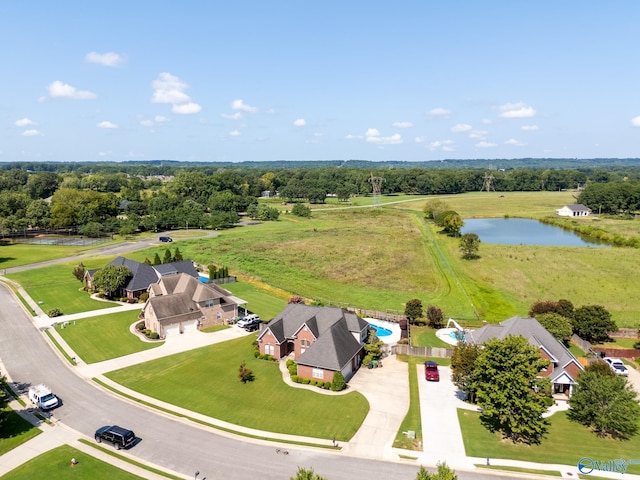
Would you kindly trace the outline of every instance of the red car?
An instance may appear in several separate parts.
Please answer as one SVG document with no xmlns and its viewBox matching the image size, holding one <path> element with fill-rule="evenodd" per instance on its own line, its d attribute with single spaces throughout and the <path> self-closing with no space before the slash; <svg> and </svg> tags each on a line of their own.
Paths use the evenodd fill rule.
<svg viewBox="0 0 640 480">
<path fill-rule="evenodd" d="M 440 377 L 439 376 L 439 372 L 437 363 L 433 361 L 426 361 L 424 365 L 425 365 L 425 379 L 428 381 L 439 381 Z"/>
</svg>

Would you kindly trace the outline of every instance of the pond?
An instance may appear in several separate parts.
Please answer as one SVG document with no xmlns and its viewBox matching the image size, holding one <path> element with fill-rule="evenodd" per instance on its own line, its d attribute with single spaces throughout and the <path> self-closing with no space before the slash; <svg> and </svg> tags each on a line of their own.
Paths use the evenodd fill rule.
<svg viewBox="0 0 640 480">
<path fill-rule="evenodd" d="M 559 227 L 542 223 L 536 220 L 516 218 L 484 218 L 482 219 L 465 219 L 461 233 L 477 233 L 482 243 L 512 245 L 559 246 L 605 247 L 610 246 L 595 239 L 577 234 Z"/>
</svg>

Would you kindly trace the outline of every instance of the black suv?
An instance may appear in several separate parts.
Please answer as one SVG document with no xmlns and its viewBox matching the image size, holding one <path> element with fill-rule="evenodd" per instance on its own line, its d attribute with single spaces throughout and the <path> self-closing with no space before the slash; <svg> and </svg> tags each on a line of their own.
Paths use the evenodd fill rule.
<svg viewBox="0 0 640 480">
<path fill-rule="evenodd" d="M 116 450 L 120 450 L 122 448 L 128 448 L 135 442 L 136 438 L 135 433 L 132 431 L 115 425 L 113 426 L 104 426 L 98 429 L 95 433 L 95 439 L 97 443 L 105 442 L 113 445 Z"/>
<path fill-rule="evenodd" d="M 164 243 L 172 242 L 172 238 L 167 236 L 161 236 L 160 235 L 159 240 Z"/>
</svg>

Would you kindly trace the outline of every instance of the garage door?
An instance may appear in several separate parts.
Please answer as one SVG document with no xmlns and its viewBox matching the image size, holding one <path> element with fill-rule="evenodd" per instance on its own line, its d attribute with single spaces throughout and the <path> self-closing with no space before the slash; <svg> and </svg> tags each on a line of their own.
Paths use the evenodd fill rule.
<svg viewBox="0 0 640 480">
<path fill-rule="evenodd" d="M 165 336 L 168 337 L 178 335 L 180 334 L 180 328 L 179 324 L 175 324 L 177 325 L 169 325 L 164 328 Z"/>
<path fill-rule="evenodd" d="M 185 322 L 182 324 L 184 333 L 190 332 L 197 331 L 197 320 L 195 320 L 191 322 Z"/>
</svg>

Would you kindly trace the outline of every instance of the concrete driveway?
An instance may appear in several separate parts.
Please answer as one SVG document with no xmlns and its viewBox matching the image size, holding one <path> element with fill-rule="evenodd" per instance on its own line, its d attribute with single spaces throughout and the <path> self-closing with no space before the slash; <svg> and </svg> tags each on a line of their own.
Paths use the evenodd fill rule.
<svg viewBox="0 0 640 480">
<path fill-rule="evenodd" d="M 439 366 L 440 382 L 429 382 L 425 380 L 424 365 L 418 365 L 417 370 L 419 389 L 422 426 L 423 446 L 423 453 L 418 460 L 424 464 L 434 464 L 445 461 L 450 467 L 457 468 L 473 469 L 473 461 L 466 457 L 464 445 L 457 414 L 459 408 L 477 411 L 477 407 L 466 403 L 460 399 L 458 390 L 451 380 L 451 367 Z"/>
</svg>

